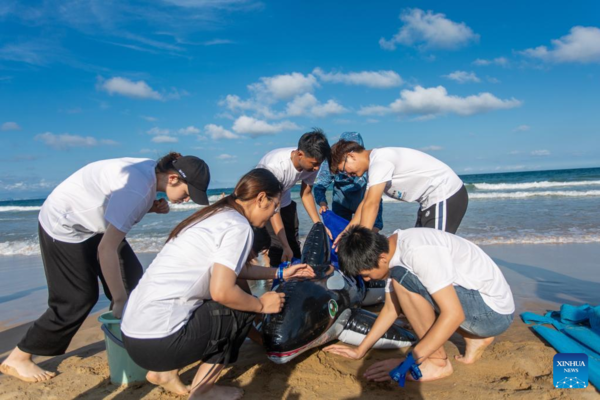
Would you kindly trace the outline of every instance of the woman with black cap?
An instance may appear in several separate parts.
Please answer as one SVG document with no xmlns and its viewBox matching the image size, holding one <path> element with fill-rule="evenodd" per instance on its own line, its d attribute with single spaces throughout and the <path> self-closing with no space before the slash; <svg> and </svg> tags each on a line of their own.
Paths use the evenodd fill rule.
<svg viewBox="0 0 600 400">
<path fill-rule="evenodd" d="M 165 199 L 156 200 L 157 193 L 162 191 L 173 204 L 191 200 L 201 205 L 209 204 L 206 192 L 210 179 L 209 168 L 203 160 L 193 156 L 182 156 L 178 153 L 171 153 L 158 160 L 131 158 L 110 159 L 91 163 L 76 172 L 56 187 L 43 204 L 39 216 L 39 241 L 49 290 L 48 309 L 29 329 L 17 346 L 0 366 L 0 371 L 27 382 L 45 381 L 54 377 L 55 373 L 43 370 L 32 361 L 32 355 L 54 356 L 64 354 L 73 337 L 96 303 L 99 295 L 98 277 L 102 282 L 106 296 L 111 299 L 113 314 L 120 319 L 127 298 L 142 276 L 142 266 L 125 238 L 130 229 L 149 212 L 169 213 L 169 205 Z"/>
</svg>

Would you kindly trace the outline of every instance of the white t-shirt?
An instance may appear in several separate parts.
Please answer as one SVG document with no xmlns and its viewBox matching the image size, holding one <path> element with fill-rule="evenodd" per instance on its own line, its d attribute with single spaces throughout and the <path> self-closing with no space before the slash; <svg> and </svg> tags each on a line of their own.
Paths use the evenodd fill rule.
<svg viewBox="0 0 600 400">
<path fill-rule="evenodd" d="M 313 172 L 301 171 L 297 171 L 292 162 L 291 157 L 291 153 L 297 148 L 291 147 L 272 150 L 261 159 L 256 168 L 264 168 L 270 170 L 277 178 L 283 187 L 283 191 L 280 204 L 282 208 L 288 206 L 291 202 L 291 190 L 298 181 L 302 181 L 312 186 L 318 173 L 318 170 Z"/>
<path fill-rule="evenodd" d="M 457 285 L 467 289 L 479 291 L 485 303 L 493 310 L 501 314 L 511 314 L 516 310 L 511 290 L 502 273 L 494 262 L 481 248 L 469 241 L 453 234 L 429 228 L 411 228 L 404 230 L 398 230 L 393 233 L 398 235 L 396 250 L 390 262 L 390 267 L 397 266 L 403 266 L 410 272 L 417 276 L 430 294 L 434 294 L 439 290 L 450 285 Z M 393 286 L 390 278 L 386 287 L 387 292 L 393 291 Z"/>
<path fill-rule="evenodd" d="M 145 216 L 152 206 L 157 194 L 155 168 L 156 162 L 150 159 L 128 158 L 120 158 L 94 162 L 77 171 L 56 187 L 43 204 L 38 219 L 45 232 L 56 240 L 69 243 L 80 243 L 99 233 L 104 233 L 110 223 L 121 232 L 126 233 Z"/>
<path fill-rule="evenodd" d="M 213 266 L 217 263 L 228 267 L 238 275 L 244 266 L 252 247 L 253 239 L 253 231 L 246 218 L 234 210 L 226 209 L 203 220 L 188 228 L 166 244 L 143 275 L 138 285 L 131 294 L 124 313 L 121 329 L 127 336 L 135 338 L 162 338 L 168 336 L 182 328 L 196 309 L 202 305 L 204 300 L 211 299 L 210 290 L 210 282 Z"/>
<path fill-rule="evenodd" d="M 367 188 L 387 181 L 384 191 L 388 196 L 397 200 L 408 202 L 419 202 L 423 210 L 450 197 L 461 189 L 463 182 L 449 166 L 434 157 L 414 149 L 397 147 L 375 148 L 370 153 Z"/>
</svg>

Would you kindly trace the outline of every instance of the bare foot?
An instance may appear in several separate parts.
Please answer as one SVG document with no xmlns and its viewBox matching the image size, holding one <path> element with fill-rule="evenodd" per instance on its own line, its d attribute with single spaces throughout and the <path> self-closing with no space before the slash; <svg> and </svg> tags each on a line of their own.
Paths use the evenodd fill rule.
<svg viewBox="0 0 600 400">
<path fill-rule="evenodd" d="M 451 364 L 449 360 L 432 359 L 428 359 L 419 366 L 420 371 L 421 369 L 422 376 L 417 382 L 426 382 L 441 379 L 449 376 L 453 373 L 453 369 Z M 410 374 L 407 375 L 407 380 L 414 380 Z"/>
<path fill-rule="evenodd" d="M 164 389 L 170 392 L 180 395 L 188 395 L 190 392 L 190 387 L 183 384 L 182 380 L 181 382 L 177 369 L 173 371 L 163 372 L 159 372 L 149 371 L 146 376 L 146 378 L 150 383 L 161 386 Z"/>
<path fill-rule="evenodd" d="M 56 373 L 44 370 L 32 361 L 31 354 L 23 352 L 19 348 L 15 348 L 4 362 L 0 366 L 0 372 L 9 375 L 26 382 L 40 382 L 49 380 L 56 376 Z"/>
<path fill-rule="evenodd" d="M 476 339 L 464 337 L 466 344 L 465 356 L 459 355 L 455 357 L 456 361 L 466 364 L 471 364 L 480 359 L 485 349 L 494 341 L 494 337 L 487 338 L 483 339 Z"/>
<path fill-rule="evenodd" d="M 189 399 L 206 400 L 237 400 L 241 399 L 244 393 L 243 389 L 234 387 L 214 385 L 209 391 L 201 393 L 199 391 L 195 391 L 190 395 Z"/>
</svg>

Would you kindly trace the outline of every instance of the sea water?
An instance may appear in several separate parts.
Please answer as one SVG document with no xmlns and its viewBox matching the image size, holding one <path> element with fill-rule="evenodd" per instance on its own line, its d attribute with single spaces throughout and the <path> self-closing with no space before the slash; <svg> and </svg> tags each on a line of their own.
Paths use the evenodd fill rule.
<svg viewBox="0 0 600 400">
<path fill-rule="evenodd" d="M 470 175 L 461 176 L 469 193 L 469 207 L 458 233 L 478 244 L 532 244 L 583 243 L 600 242 L 600 168 Z M 37 236 L 37 217 L 44 199 L 0 201 L 0 264 L 2 256 L 40 254 Z M 199 208 L 195 203 L 171 204 L 171 212 L 165 215 L 149 214 L 127 234 L 128 240 L 136 252 L 156 252 L 160 250 L 169 232 L 174 226 Z M 400 202 L 384 195 L 384 233 L 389 233 L 399 228 L 408 228 L 414 226 L 419 205 Z M 311 225 L 304 208 L 299 203 L 300 235 L 305 236 Z M 223 193 L 228 194 L 232 192 L 232 188 L 209 190 L 209 198 L 211 202 L 218 200 Z M 298 186 L 293 190 L 292 197 L 296 202 L 301 203 Z"/>
<path fill-rule="evenodd" d="M 459 229 L 458 234 L 480 245 L 529 244 L 600 243 L 600 168 L 469 175 L 461 176 L 466 185 L 469 195 L 469 206 L 465 217 Z M 5 319 L 7 310 L 3 306 L 19 297 L 15 293 L 34 302 L 45 303 L 45 284 L 37 235 L 37 217 L 44 199 L 0 201 L 0 271 L 3 277 L 0 283 L 0 321 Z M 146 267 L 162 247 L 169 232 L 182 220 L 200 208 L 196 204 L 171 204 L 171 211 L 165 215 L 149 214 L 126 235 L 128 240 Z M 399 228 L 409 228 L 415 225 L 418 205 L 400 202 L 384 196 L 384 233 L 390 233 Z M 298 204 L 301 238 L 308 233 L 311 223 L 301 203 L 298 186 L 293 189 L 292 197 Z M 209 190 L 209 200 L 213 202 L 233 191 L 232 187 Z"/>
</svg>

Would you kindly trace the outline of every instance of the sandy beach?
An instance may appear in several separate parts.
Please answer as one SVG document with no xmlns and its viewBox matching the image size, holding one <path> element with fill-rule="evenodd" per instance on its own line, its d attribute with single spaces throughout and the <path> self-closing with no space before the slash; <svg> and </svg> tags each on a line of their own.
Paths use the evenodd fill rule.
<svg viewBox="0 0 600 400">
<path fill-rule="evenodd" d="M 245 343 L 237 364 L 227 368 L 221 379 L 221 383 L 244 388 L 246 399 L 303 399 L 326 398 L 334 399 L 385 398 L 402 394 L 409 399 L 502 399 L 506 398 L 551 399 L 591 399 L 599 396 L 594 386 L 575 390 L 555 389 L 552 384 L 552 358 L 556 352 L 535 335 L 516 317 L 512 327 L 495 341 L 477 364 L 468 366 L 453 362 L 454 376 L 445 380 L 423 384 L 409 383 L 405 389 L 398 389 L 390 384 L 368 382 L 360 377 L 366 368 L 376 361 L 396 356 L 393 351 L 371 351 L 363 361 L 351 361 L 315 349 L 284 365 L 276 365 L 268 361 L 261 347 L 249 341 Z M 559 305 L 566 302 L 576 305 L 587 303 L 600 304 L 600 277 L 595 271 L 600 254 L 600 246 L 596 244 L 570 244 L 566 245 L 520 245 L 488 246 L 484 248 L 500 266 L 512 288 L 519 313 L 526 310 L 540 312 L 549 309 L 557 309 Z M 120 387 L 111 384 L 102 333 L 97 323 L 98 312 L 90 316 L 64 356 L 36 359 L 46 368 L 60 373 L 57 377 L 46 383 L 27 384 L 5 376 L 0 376 L 0 399 L 139 399 L 180 398 L 150 384 Z M 5 321 L 0 327 L 0 359 L 4 358 L 28 327 L 29 323 L 15 325 Z M 450 358 L 464 350 L 464 342 L 456 335 L 445 346 Z M 191 381 L 194 370 L 183 372 L 184 383 Z"/>
</svg>

